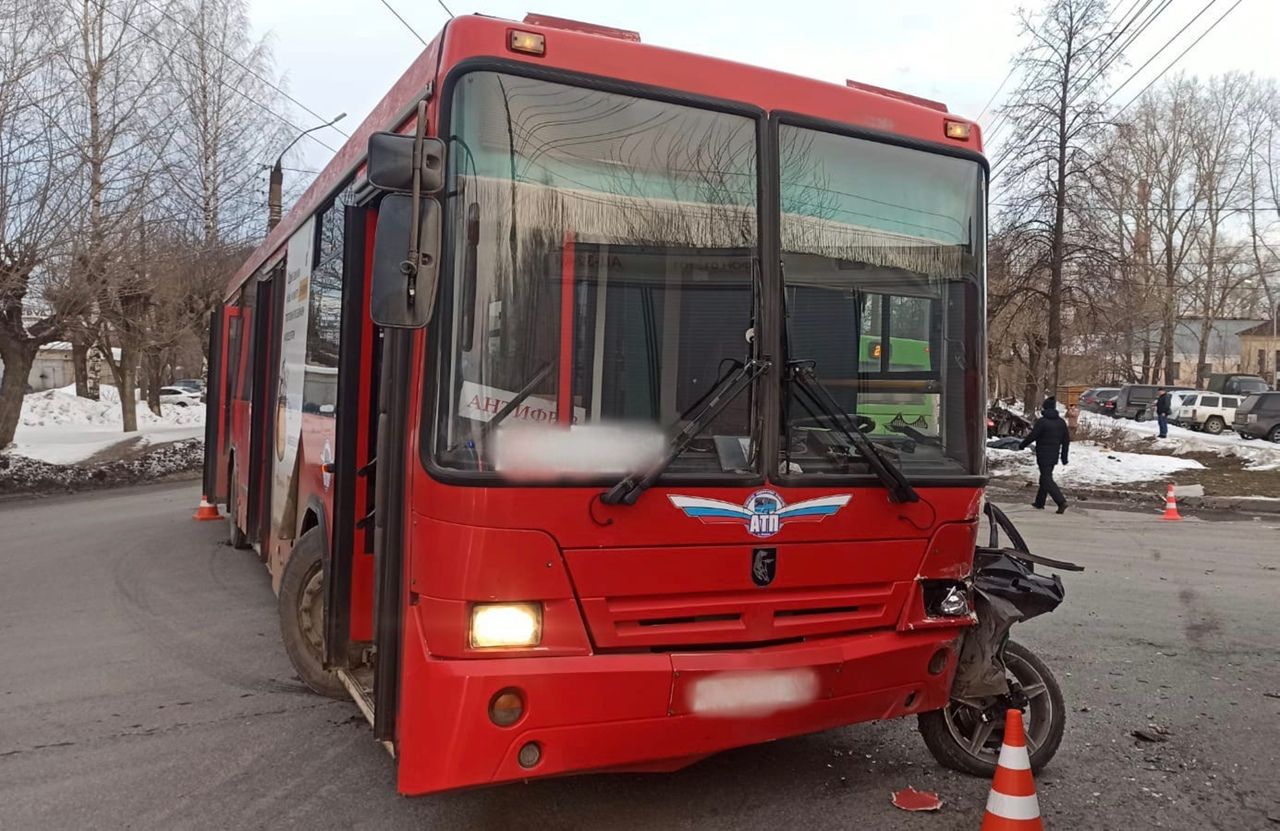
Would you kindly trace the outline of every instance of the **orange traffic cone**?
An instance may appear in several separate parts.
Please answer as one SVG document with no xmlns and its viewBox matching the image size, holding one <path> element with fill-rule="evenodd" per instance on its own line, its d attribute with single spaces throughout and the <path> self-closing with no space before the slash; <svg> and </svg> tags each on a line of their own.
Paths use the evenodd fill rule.
<svg viewBox="0 0 1280 831">
<path fill-rule="evenodd" d="M 203 521 L 220 520 L 222 517 L 217 507 L 208 501 L 207 495 L 202 495 L 200 503 L 193 517 L 194 520 Z"/>
<path fill-rule="evenodd" d="M 982 826 L 980 831 L 1043 831 L 1025 739 L 1021 711 L 1011 708 L 1007 713 L 1003 740 Z"/>
<path fill-rule="evenodd" d="M 1183 519 L 1178 512 L 1175 494 L 1175 487 L 1171 482 L 1168 486 L 1165 510 L 1162 519 L 1167 520 L 1178 521 Z"/>
</svg>

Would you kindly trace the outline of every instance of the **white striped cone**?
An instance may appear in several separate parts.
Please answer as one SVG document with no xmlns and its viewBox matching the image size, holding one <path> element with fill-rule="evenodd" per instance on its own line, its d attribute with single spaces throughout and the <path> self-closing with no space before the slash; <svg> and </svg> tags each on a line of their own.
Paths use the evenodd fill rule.
<svg viewBox="0 0 1280 831">
<path fill-rule="evenodd" d="M 982 826 L 980 831 L 1043 831 L 1023 728 L 1021 711 L 1011 708 L 1006 714 L 1006 724 L 1002 744 Z"/>
<path fill-rule="evenodd" d="M 1175 486 L 1170 482 L 1167 491 L 1165 511 L 1161 519 L 1166 520 L 1178 521 L 1182 519 L 1177 508 L 1175 492 Z"/>
</svg>

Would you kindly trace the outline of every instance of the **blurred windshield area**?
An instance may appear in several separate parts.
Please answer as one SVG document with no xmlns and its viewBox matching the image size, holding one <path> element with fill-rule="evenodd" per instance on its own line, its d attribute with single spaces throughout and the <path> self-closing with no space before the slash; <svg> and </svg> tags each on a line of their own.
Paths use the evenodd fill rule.
<svg viewBox="0 0 1280 831">
<path fill-rule="evenodd" d="M 488 72 L 475 72 L 460 79 L 453 98 L 450 128 L 450 288 L 445 317 L 449 326 L 434 444 L 438 464 L 471 472 L 503 467 L 493 453 L 495 432 L 515 426 L 541 425 L 584 436 L 577 446 L 547 438 L 565 464 L 547 463 L 546 476 L 583 474 L 583 460 L 564 457 L 565 447 L 598 447 L 586 438 L 594 428 L 635 430 L 637 435 L 669 434 L 724 374 L 749 357 L 757 193 L 756 124 L 749 118 L 619 94 Z M 721 414 L 670 469 L 723 473 L 713 437 L 733 437 L 745 457 L 753 456 L 750 397 L 743 395 Z M 606 454 L 595 473 L 618 472 L 628 466 Z M 526 446 L 538 433 L 520 432 Z"/>
</svg>

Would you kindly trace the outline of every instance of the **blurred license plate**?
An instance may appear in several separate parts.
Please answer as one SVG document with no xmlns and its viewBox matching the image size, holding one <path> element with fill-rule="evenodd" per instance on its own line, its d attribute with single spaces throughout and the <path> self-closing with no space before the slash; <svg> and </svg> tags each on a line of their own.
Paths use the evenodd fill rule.
<svg viewBox="0 0 1280 831">
<path fill-rule="evenodd" d="M 767 715 L 779 710 L 802 706 L 815 700 L 819 691 L 819 676 L 812 668 L 768 672 L 723 672 L 697 679 L 690 689 L 689 704 L 692 712 L 707 716 L 722 716 Z"/>
</svg>

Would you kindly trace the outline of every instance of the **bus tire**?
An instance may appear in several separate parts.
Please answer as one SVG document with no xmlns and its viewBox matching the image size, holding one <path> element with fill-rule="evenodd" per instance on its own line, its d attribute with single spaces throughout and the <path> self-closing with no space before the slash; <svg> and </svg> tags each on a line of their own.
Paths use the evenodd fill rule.
<svg viewBox="0 0 1280 831">
<path fill-rule="evenodd" d="M 250 548 L 247 536 L 238 524 L 237 513 L 238 509 L 237 486 L 234 467 L 230 467 L 228 477 L 228 545 L 235 549 L 246 549 Z"/>
<path fill-rule="evenodd" d="M 314 527 L 303 534 L 296 543 L 285 566 L 281 581 L 278 602 L 282 638 L 289 658 L 298 676 L 307 687 L 318 694 L 337 699 L 347 699 L 348 693 L 335 672 L 325 668 L 323 655 L 324 601 L 324 584 L 322 563 L 323 545 L 320 527 Z"/>
</svg>

